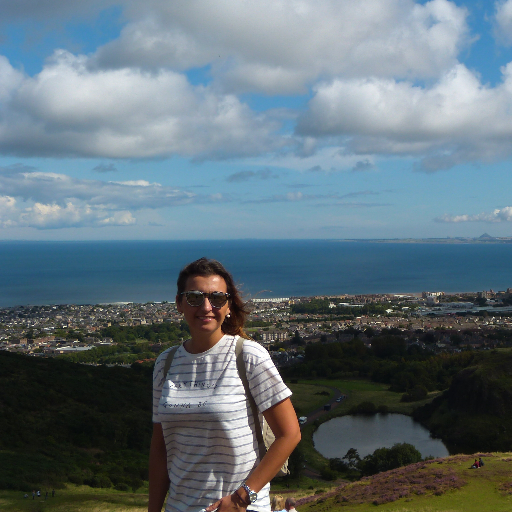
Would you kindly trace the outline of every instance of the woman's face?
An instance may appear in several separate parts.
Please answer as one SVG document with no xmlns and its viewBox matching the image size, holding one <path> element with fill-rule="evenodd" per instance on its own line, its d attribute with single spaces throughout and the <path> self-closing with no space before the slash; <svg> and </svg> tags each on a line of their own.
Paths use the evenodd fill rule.
<svg viewBox="0 0 512 512">
<path fill-rule="evenodd" d="M 220 308 L 213 307 L 206 296 L 201 306 L 189 306 L 184 295 L 176 296 L 176 302 L 178 311 L 184 314 L 185 319 L 189 326 L 192 338 L 202 338 L 206 337 L 217 343 L 223 335 L 221 328 L 223 322 L 226 316 L 229 312 L 229 300 Z M 217 275 L 211 275 L 209 276 L 192 276 L 187 279 L 184 291 L 199 291 L 207 293 L 216 292 L 222 292 L 227 293 L 227 287 L 226 283 L 222 277 Z"/>
</svg>

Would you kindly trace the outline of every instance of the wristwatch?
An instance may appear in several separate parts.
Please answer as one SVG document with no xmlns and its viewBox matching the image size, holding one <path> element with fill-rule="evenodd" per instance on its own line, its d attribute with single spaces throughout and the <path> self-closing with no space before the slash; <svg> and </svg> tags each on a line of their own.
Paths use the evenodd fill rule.
<svg viewBox="0 0 512 512">
<path fill-rule="evenodd" d="M 245 489 L 248 495 L 249 500 L 251 504 L 255 502 L 257 500 L 258 496 L 256 492 L 254 491 L 253 491 L 245 482 L 240 486 Z"/>
</svg>

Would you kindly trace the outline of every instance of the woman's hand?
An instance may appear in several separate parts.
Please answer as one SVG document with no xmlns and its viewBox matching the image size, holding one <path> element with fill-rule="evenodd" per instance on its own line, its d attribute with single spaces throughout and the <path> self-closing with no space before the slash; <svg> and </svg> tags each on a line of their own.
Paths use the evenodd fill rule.
<svg viewBox="0 0 512 512">
<path fill-rule="evenodd" d="M 217 510 L 220 512 L 245 512 L 248 505 L 245 503 L 237 492 L 236 492 L 231 495 L 226 496 L 222 498 L 218 501 L 209 506 L 204 510 L 207 512 L 213 512 Z"/>
</svg>

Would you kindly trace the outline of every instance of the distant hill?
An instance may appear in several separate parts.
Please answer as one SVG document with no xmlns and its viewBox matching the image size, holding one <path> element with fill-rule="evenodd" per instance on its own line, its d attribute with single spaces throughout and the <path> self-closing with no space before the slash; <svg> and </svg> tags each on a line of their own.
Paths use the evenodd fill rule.
<svg viewBox="0 0 512 512">
<path fill-rule="evenodd" d="M 137 488 L 147 477 L 147 461 L 152 428 L 151 415 L 152 369 L 137 365 L 132 369 L 118 367 L 90 366 L 71 363 L 63 360 L 41 359 L 0 351 L 0 488 L 27 490 L 44 483 L 57 487 L 65 482 L 82 483 L 97 487 L 116 487 L 121 490 Z"/>
<path fill-rule="evenodd" d="M 489 354 L 473 366 L 463 369 L 453 379 L 449 389 L 430 403 L 415 411 L 414 418 L 425 424 L 433 434 L 443 439 L 450 447 L 451 451 L 456 451 L 460 448 L 469 451 L 483 450 L 488 451 L 506 451 L 512 447 L 512 352 L 497 352 Z"/>
</svg>

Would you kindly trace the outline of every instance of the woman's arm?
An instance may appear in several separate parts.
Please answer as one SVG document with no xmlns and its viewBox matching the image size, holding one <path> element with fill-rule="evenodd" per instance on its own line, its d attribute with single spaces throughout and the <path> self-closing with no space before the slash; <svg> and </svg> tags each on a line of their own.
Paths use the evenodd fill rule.
<svg viewBox="0 0 512 512">
<path fill-rule="evenodd" d="M 167 468 L 167 454 L 161 423 L 153 423 L 153 431 L 150 449 L 149 464 L 149 495 L 148 512 L 161 512 L 162 507 L 169 487 L 169 480 Z"/>
<path fill-rule="evenodd" d="M 301 439 L 301 435 L 295 411 L 290 399 L 287 398 L 263 412 L 264 416 L 275 436 L 275 440 L 268 450 L 266 454 L 247 479 L 246 483 L 254 492 L 259 492 L 277 473 L 298 443 Z M 212 512 L 218 508 L 219 512 L 224 512 L 240 510 L 240 501 L 237 495 L 233 495 L 225 497 L 206 508 L 206 512 Z M 247 500 L 247 492 L 242 488 L 237 491 L 243 499 Z"/>
</svg>

